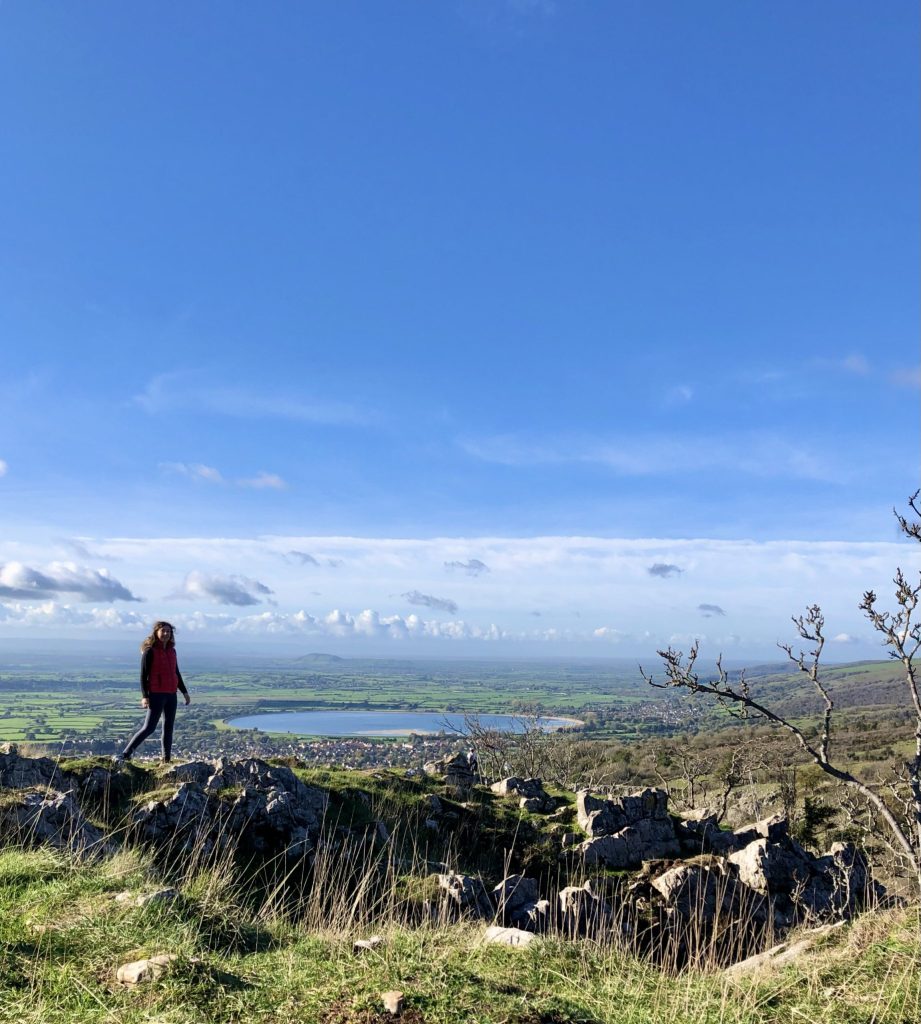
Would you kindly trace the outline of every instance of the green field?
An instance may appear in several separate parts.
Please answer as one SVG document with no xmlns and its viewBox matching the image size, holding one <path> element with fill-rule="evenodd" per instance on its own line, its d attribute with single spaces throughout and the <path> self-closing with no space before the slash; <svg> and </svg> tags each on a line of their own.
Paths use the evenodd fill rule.
<svg viewBox="0 0 921 1024">
<path fill-rule="evenodd" d="M 548 663 L 497 664 L 480 662 L 420 663 L 339 660 L 320 664 L 299 661 L 261 666 L 229 666 L 222 671 L 184 666 L 184 674 L 194 702 L 182 715 L 185 734 L 220 730 L 225 719 L 262 712 L 325 709 L 375 709 L 486 713 L 513 712 L 527 706 L 546 712 L 579 717 L 586 713 L 610 720 L 636 721 L 657 698 L 632 669 L 593 664 L 571 665 Z M 124 736 L 137 725 L 140 713 L 136 670 L 127 668 L 101 673 L 61 664 L 54 672 L 42 664 L 7 665 L 0 675 L 0 741 L 51 743 L 78 736 L 103 740 Z"/>
<path fill-rule="evenodd" d="M 509 713 L 526 708 L 585 720 L 587 736 L 630 741 L 681 731 L 706 731 L 726 726 L 726 715 L 713 705 L 647 686 L 630 662 L 409 662 L 341 659 L 315 655 L 300 659 L 220 666 L 198 659 L 183 665 L 194 704 L 181 712 L 183 736 L 190 747 L 204 748 L 220 732 L 226 735 L 225 721 L 236 716 L 277 711 L 367 709 L 486 713 Z M 3 665 L 0 681 L 0 742 L 58 743 L 66 739 L 121 740 L 137 727 L 141 715 L 136 669 L 124 665 L 100 672 L 58 656 Z M 898 717 L 904 699 L 897 666 L 884 661 L 829 668 L 825 675 L 843 715 L 871 730 L 888 717 Z M 750 673 L 754 691 L 800 720 L 807 721 L 815 714 L 815 695 L 803 678 L 766 666 Z"/>
</svg>

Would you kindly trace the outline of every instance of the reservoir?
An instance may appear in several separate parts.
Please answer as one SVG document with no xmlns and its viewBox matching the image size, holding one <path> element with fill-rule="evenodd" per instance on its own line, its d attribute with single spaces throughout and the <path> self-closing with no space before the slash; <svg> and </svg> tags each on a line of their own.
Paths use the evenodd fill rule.
<svg viewBox="0 0 921 1024">
<path fill-rule="evenodd" d="M 388 737 L 441 732 L 464 733 L 464 715 L 455 713 L 388 711 L 312 711 L 259 714 L 230 719 L 227 724 L 242 729 L 256 729 L 270 733 L 290 733 L 303 736 L 345 737 Z M 520 717 L 508 715 L 483 714 L 477 717 L 481 727 L 511 732 L 523 732 L 527 722 Z M 541 728 L 551 730 L 579 724 L 575 719 L 547 718 L 541 720 Z"/>
</svg>

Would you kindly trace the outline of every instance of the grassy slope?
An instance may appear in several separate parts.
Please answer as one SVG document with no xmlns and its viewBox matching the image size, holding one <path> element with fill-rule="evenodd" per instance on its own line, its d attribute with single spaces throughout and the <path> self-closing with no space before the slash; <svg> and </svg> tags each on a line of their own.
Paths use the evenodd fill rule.
<svg viewBox="0 0 921 1024">
<path fill-rule="evenodd" d="M 406 993 L 409 1022 L 507 1024 L 723 1022 L 827 1022 L 831 1024 L 907 1024 L 921 1019 L 921 973 L 917 916 L 904 912 L 866 917 L 812 956 L 757 983 L 730 981 L 725 975 L 690 972 L 675 979 L 608 949 L 593 943 L 552 943 L 517 951 L 480 945 L 481 928 L 464 925 L 389 931 L 383 951 L 356 958 L 350 948 L 356 935 L 343 921 L 322 931 L 259 918 L 234 903 L 212 875 L 189 879 L 180 901 L 164 908 L 140 908 L 113 900 L 119 891 L 149 892 L 158 885 L 151 862 L 137 854 L 123 854 L 99 865 L 75 868 L 49 852 L 0 852 L 0 1021 L 21 1024 L 118 1021 L 193 1024 L 200 1022 L 363 1022 L 389 1019 L 379 1012 L 379 992 L 396 988 Z M 181 958 L 167 976 L 134 991 L 114 982 L 118 964 L 162 952 L 173 952 Z"/>
</svg>

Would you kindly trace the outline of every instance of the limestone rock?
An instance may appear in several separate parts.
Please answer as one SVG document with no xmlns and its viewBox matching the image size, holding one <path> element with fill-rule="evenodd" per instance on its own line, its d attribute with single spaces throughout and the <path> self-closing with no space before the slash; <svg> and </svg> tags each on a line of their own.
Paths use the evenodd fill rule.
<svg viewBox="0 0 921 1024">
<path fill-rule="evenodd" d="M 202 786 L 206 785 L 214 773 L 214 764 L 203 761 L 194 761 L 173 766 L 163 773 L 163 779 L 179 783 L 186 782 L 194 782 Z"/>
<path fill-rule="evenodd" d="M 169 843 L 179 849 L 189 851 L 194 847 L 200 831 L 207 831 L 211 817 L 208 798 L 200 785 L 193 782 L 180 784 L 176 793 L 168 800 L 150 801 L 135 813 L 132 820 L 133 829 L 144 840 L 157 844 Z"/>
<path fill-rule="evenodd" d="M 180 898 L 180 893 L 174 888 L 164 888 L 151 893 L 138 896 L 135 903 L 140 907 L 166 904 L 174 902 Z"/>
<path fill-rule="evenodd" d="M 582 887 L 567 886 L 558 893 L 560 923 L 561 929 L 570 936 L 591 934 L 604 930 L 610 922 L 612 914 L 610 905 L 592 892 L 591 884 L 587 881 Z"/>
<path fill-rule="evenodd" d="M 66 781 L 56 762 L 47 757 L 33 758 L 20 756 L 16 744 L 5 744 L 0 750 L 0 787 L 15 789 L 44 788 L 66 788 Z"/>
<path fill-rule="evenodd" d="M 579 824 L 590 837 L 616 834 L 628 826 L 636 824 L 643 819 L 662 820 L 668 821 L 667 794 L 659 789 L 648 788 L 625 797 L 608 799 L 595 796 L 587 790 L 580 790 L 577 794 L 577 819 Z"/>
<path fill-rule="evenodd" d="M 288 767 L 274 766 L 255 758 L 237 761 L 221 758 L 212 767 L 199 761 L 176 769 L 181 774 L 184 769 L 191 780 L 181 783 L 173 798 L 163 801 L 151 801 L 135 814 L 132 826 L 143 840 L 159 845 L 167 843 L 186 852 L 196 847 L 205 852 L 234 843 L 251 852 L 283 852 L 290 857 L 304 857 L 313 849 L 309 837 L 318 835 L 329 797 L 319 788 L 305 785 Z M 227 801 L 216 796 L 220 791 L 238 787 L 240 791 L 235 800 Z M 205 782 L 200 781 L 208 773 Z"/>
<path fill-rule="evenodd" d="M 393 990 L 381 994 L 381 998 L 385 1012 L 398 1017 L 403 1011 L 405 1001 L 403 991 Z"/>
<path fill-rule="evenodd" d="M 503 927 L 496 925 L 487 928 L 483 937 L 483 943 L 501 945 L 516 948 L 527 946 L 538 938 L 534 933 L 513 927 Z"/>
<path fill-rule="evenodd" d="M 90 857 L 104 853 L 108 846 L 101 831 L 87 821 L 71 793 L 45 792 L 25 792 L 19 801 L 8 805 L 0 816 L 4 831 L 15 837 L 17 841 L 29 845 L 49 845 L 58 849 L 68 849 L 81 856 Z"/>
<path fill-rule="evenodd" d="M 526 926 L 531 923 L 531 915 L 539 898 L 539 889 L 537 880 L 520 875 L 512 875 L 507 877 L 494 887 L 490 894 L 500 920 L 515 925 Z"/>
<path fill-rule="evenodd" d="M 442 775 L 446 785 L 453 788 L 461 800 L 465 798 L 477 781 L 477 776 L 466 755 L 461 752 L 452 756 L 441 758 L 434 762 L 425 763 L 424 768 L 426 773 Z"/>
<path fill-rule="evenodd" d="M 532 905 L 524 905 L 516 915 L 515 920 L 521 927 L 528 931 L 543 932 L 550 928 L 552 904 L 546 899 L 539 899 Z"/>
<path fill-rule="evenodd" d="M 724 923 L 745 916 L 752 921 L 763 921 L 766 917 L 765 898 L 742 883 L 727 863 L 715 857 L 709 864 L 679 864 L 652 880 L 651 886 L 663 899 L 664 904 L 678 913 L 682 918 L 709 925 L 718 919 Z"/>
<path fill-rule="evenodd" d="M 374 935 L 366 939 L 362 939 L 356 940 L 353 944 L 353 952 L 357 955 L 372 951 L 383 945 L 385 941 L 382 935 Z"/>
<path fill-rule="evenodd" d="M 784 966 L 798 959 L 813 948 L 822 939 L 844 925 L 844 920 L 812 929 L 805 933 L 795 942 L 778 944 L 764 952 L 750 957 L 728 967 L 725 972 L 728 976 L 736 978 L 761 974 Z"/>
<path fill-rule="evenodd" d="M 521 797 L 519 800 L 519 808 L 530 813 L 545 813 L 549 807 L 553 805 L 550 797 L 546 795 L 542 797 Z"/>
<path fill-rule="evenodd" d="M 492 784 L 490 788 L 492 792 L 502 796 L 514 796 L 530 798 L 546 799 L 547 795 L 544 790 L 541 779 L 535 778 L 524 779 L 512 776 Z"/>
<path fill-rule="evenodd" d="M 132 986 L 155 980 L 162 976 L 171 964 L 179 958 L 173 954 L 162 954 L 152 957 L 124 964 L 117 969 L 116 976 L 117 981 L 123 984 Z"/>
<path fill-rule="evenodd" d="M 443 890 L 450 904 L 462 913 L 482 918 L 492 918 L 493 910 L 486 888 L 480 879 L 451 871 L 445 874 L 437 874 L 438 886 Z"/>
<path fill-rule="evenodd" d="M 810 873 L 808 862 L 788 848 L 772 843 L 766 838 L 758 838 L 743 849 L 729 855 L 729 861 L 737 866 L 740 880 L 756 891 L 765 895 L 789 892 L 809 881 Z"/>
<path fill-rule="evenodd" d="M 643 861 L 679 857 L 681 850 L 670 819 L 666 818 L 643 818 L 613 834 L 604 834 L 584 841 L 579 848 L 587 865 L 601 864 L 614 869 L 631 869 L 640 867 Z"/>
</svg>

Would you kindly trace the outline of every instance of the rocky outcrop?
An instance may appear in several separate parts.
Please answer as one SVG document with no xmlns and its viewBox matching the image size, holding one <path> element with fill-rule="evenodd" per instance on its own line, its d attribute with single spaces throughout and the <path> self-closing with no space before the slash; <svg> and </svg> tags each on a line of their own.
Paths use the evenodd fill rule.
<svg viewBox="0 0 921 1024">
<path fill-rule="evenodd" d="M 647 789 L 634 794 L 616 799 L 596 797 L 584 789 L 577 794 L 577 820 L 589 837 L 579 847 L 586 865 L 598 865 L 618 869 L 639 868 L 644 861 L 680 856 L 681 848 L 667 809 L 667 796 L 662 790 Z"/>
<path fill-rule="evenodd" d="M 736 867 L 740 881 L 756 892 L 769 898 L 773 905 L 776 925 L 789 925 L 805 920 L 825 920 L 836 917 L 846 917 L 865 906 L 869 900 L 881 898 L 883 889 L 872 880 L 863 854 L 851 844 L 836 843 L 826 855 L 816 859 L 794 840 L 788 838 L 776 843 L 760 837 L 741 850 L 729 856 L 728 862 Z"/>
<path fill-rule="evenodd" d="M 80 856 L 89 857 L 103 853 L 107 847 L 104 834 L 88 821 L 71 793 L 39 792 L 26 790 L 17 801 L 10 802 L 0 814 L 0 823 L 5 834 L 15 841 L 24 845 L 35 846 L 47 845 L 59 849 L 66 849 Z"/>
<path fill-rule="evenodd" d="M 506 946 L 514 948 L 525 947 L 538 939 L 534 933 L 517 928 L 494 925 L 487 928 L 483 935 L 482 942 L 486 944 Z"/>
<path fill-rule="evenodd" d="M 612 835 L 627 827 L 645 819 L 668 820 L 668 796 L 663 790 L 648 788 L 630 795 L 618 798 L 608 798 L 595 796 L 587 790 L 580 790 L 577 794 L 577 819 L 580 826 L 590 836 Z"/>
<path fill-rule="evenodd" d="M 593 892 L 591 881 L 587 880 L 582 886 L 566 886 L 558 894 L 558 924 L 561 931 L 570 937 L 601 934 L 608 930 L 613 916 L 612 908 L 606 901 Z"/>
<path fill-rule="evenodd" d="M 522 778 L 511 776 L 492 784 L 490 788 L 493 793 L 503 797 L 517 798 L 521 809 L 533 813 L 547 813 L 555 808 L 556 802 L 544 789 L 541 778 Z"/>
<path fill-rule="evenodd" d="M 563 822 L 519 820 L 515 841 L 525 834 L 529 857 L 514 855 L 519 871 L 493 885 L 432 859 L 426 898 L 413 896 L 405 901 L 414 919 L 479 919 L 528 933 L 555 931 L 568 936 L 608 936 L 615 927 L 643 937 L 651 954 L 687 963 L 704 948 L 738 959 L 783 936 L 791 926 L 846 919 L 881 895 L 859 850 L 839 843 L 822 856 L 814 856 L 789 835 L 786 819 L 777 815 L 727 833 L 712 814 L 683 819 L 670 816 L 665 792 L 649 788 L 618 799 L 581 791 L 570 811 L 584 831 L 568 833 Z M 161 785 L 133 815 L 125 838 L 147 844 L 165 856 L 241 852 L 254 861 L 278 857 L 283 866 L 309 868 L 323 829 L 329 793 L 304 783 L 291 768 L 256 759 L 197 761 L 158 774 L 88 765 L 66 774 L 50 758 L 29 759 L 8 748 L 0 752 L 0 785 L 7 788 L 0 803 L 0 834 L 17 842 L 45 844 L 83 854 L 105 851 L 105 836 L 86 818 L 79 803 L 88 797 L 93 815 L 114 800 L 121 808 L 137 786 Z M 496 801 L 479 789 L 477 799 L 460 809 L 413 782 L 400 794 L 412 791 L 419 802 L 404 812 L 435 858 L 444 856 L 441 838 L 494 844 L 497 823 L 509 815 L 492 815 Z M 330 851 L 355 839 L 369 849 L 390 843 L 399 856 L 402 831 L 372 817 L 383 802 L 359 791 L 360 823 L 325 829 Z M 541 801 L 541 780 L 509 777 L 493 786 L 496 797 Z M 439 764 L 451 786 L 474 777 L 463 755 Z M 167 906 L 180 895 L 174 890 L 163 890 L 140 897 L 125 896 L 139 906 Z M 640 870 L 630 878 L 595 869 Z"/>
<path fill-rule="evenodd" d="M 150 801 L 134 815 L 132 825 L 135 833 L 145 841 L 157 846 L 165 845 L 188 852 L 195 849 L 208 854 L 216 846 L 225 847 L 232 842 L 250 852 L 271 853 L 285 851 L 292 856 L 302 856 L 309 852 L 312 840 L 318 836 L 328 800 L 326 792 L 305 784 L 287 767 L 273 766 L 258 759 L 235 761 L 222 759 L 213 766 L 194 763 L 176 776 L 188 778 L 169 799 Z M 227 791 L 239 793 L 232 799 L 225 798 Z M 202 782 L 205 766 L 212 770 Z"/>
<path fill-rule="evenodd" d="M 486 888 L 481 879 L 452 871 L 437 875 L 437 883 L 444 896 L 445 910 L 457 912 L 463 915 L 481 918 L 492 918 L 493 908 Z"/>
<path fill-rule="evenodd" d="M 699 815 L 692 818 L 686 818 L 676 824 L 675 831 L 684 856 L 693 856 L 703 853 L 710 853 L 726 856 L 741 850 L 759 838 L 767 839 L 772 843 L 780 843 L 788 837 L 788 826 L 786 818 L 781 815 L 775 815 L 733 831 L 721 831 L 716 815 Z"/>
<path fill-rule="evenodd" d="M 680 919 L 709 923 L 744 918 L 756 923 L 769 921 L 780 930 L 800 922 L 828 920 L 850 915 L 882 892 L 872 881 L 865 860 L 853 846 L 838 843 L 823 857 L 815 857 L 790 836 L 786 818 L 777 814 L 731 832 L 722 832 L 714 815 L 702 814 L 686 819 L 674 819 L 668 814 L 667 796 L 662 790 L 648 789 L 619 799 L 599 797 L 583 790 L 577 794 L 577 820 L 589 837 L 577 846 L 585 866 L 631 870 L 665 861 L 650 871 L 644 885 L 650 902 Z M 671 863 L 682 857 L 691 859 L 689 863 Z"/>
<path fill-rule="evenodd" d="M 788 965 L 800 959 L 812 950 L 831 933 L 840 928 L 845 922 L 841 921 L 809 930 L 800 936 L 796 941 L 780 943 L 763 952 L 747 958 L 728 967 L 725 973 L 729 976 L 735 978 L 761 975 Z"/>
<path fill-rule="evenodd" d="M 172 964 L 178 960 L 178 956 L 174 954 L 160 954 L 155 956 L 121 965 L 116 972 L 116 979 L 119 983 L 129 986 L 136 986 L 148 982 L 155 981 L 164 975 Z"/>
<path fill-rule="evenodd" d="M 752 890 L 741 880 L 724 859 L 714 858 L 709 863 L 679 864 L 653 879 L 651 885 L 661 898 L 664 905 L 686 920 L 694 920 L 706 925 L 711 925 L 720 919 L 724 922 L 743 919 L 764 921 L 766 914 L 766 902 L 763 896 Z"/>
<path fill-rule="evenodd" d="M 504 923 L 525 927 L 535 924 L 534 915 L 536 905 L 540 899 L 539 884 L 537 880 L 516 874 L 505 878 L 493 888 L 490 894 L 498 919 Z"/>
<path fill-rule="evenodd" d="M 464 753 L 459 753 L 449 757 L 445 757 L 433 762 L 428 762 L 423 766 L 426 773 L 444 777 L 445 785 L 454 791 L 452 795 L 459 799 L 466 799 L 473 787 L 478 781 L 474 765 Z"/>
<path fill-rule="evenodd" d="M 4 744 L 0 749 L 0 787 L 13 789 L 50 788 L 67 788 L 67 780 L 55 761 L 46 757 L 32 758 L 21 756 L 15 744 Z"/>
</svg>

